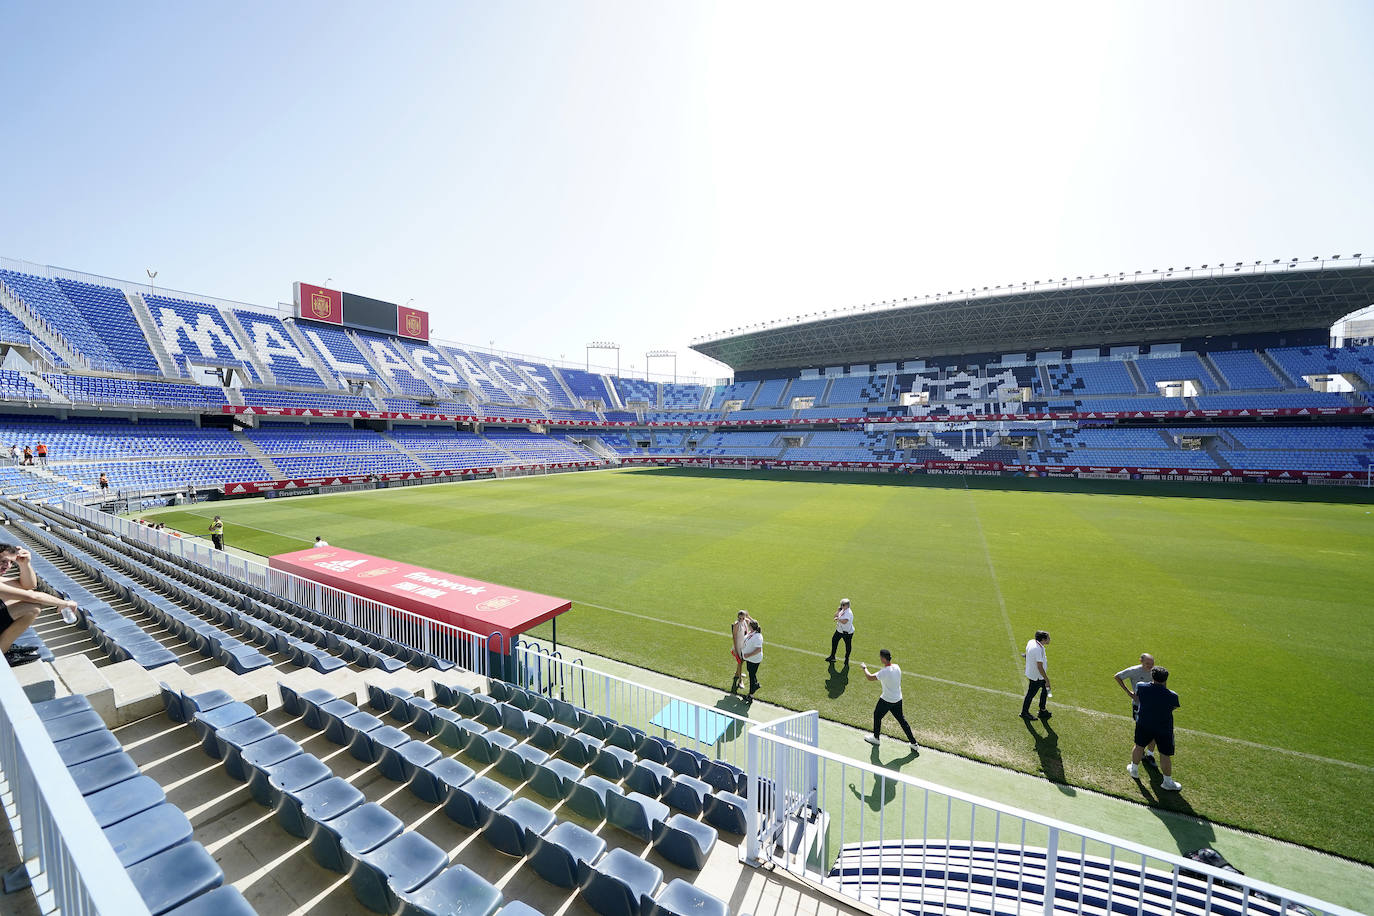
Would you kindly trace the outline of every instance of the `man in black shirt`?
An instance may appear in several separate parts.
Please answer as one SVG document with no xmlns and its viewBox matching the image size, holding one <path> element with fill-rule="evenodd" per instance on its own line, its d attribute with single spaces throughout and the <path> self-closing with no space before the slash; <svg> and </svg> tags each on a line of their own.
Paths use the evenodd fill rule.
<svg viewBox="0 0 1374 916">
<path fill-rule="evenodd" d="M 1163 666 L 1155 666 L 1151 672 L 1151 681 L 1137 683 L 1135 694 L 1138 707 L 1132 762 L 1127 766 L 1128 774 L 1134 779 L 1138 779 L 1138 768 L 1147 747 L 1151 742 L 1155 743 L 1163 776 L 1161 788 L 1170 791 L 1178 791 L 1183 787 L 1172 778 L 1171 759 L 1175 751 L 1173 710 L 1180 707 L 1178 695 L 1164 686 L 1170 673 Z"/>
</svg>

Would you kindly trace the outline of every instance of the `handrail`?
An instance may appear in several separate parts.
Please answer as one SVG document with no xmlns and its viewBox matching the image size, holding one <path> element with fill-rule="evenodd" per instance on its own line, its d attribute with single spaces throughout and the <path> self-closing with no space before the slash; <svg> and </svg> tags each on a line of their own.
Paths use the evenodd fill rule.
<svg viewBox="0 0 1374 916">
<path fill-rule="evenodd" d="M 1247 890 L 1267 894 L 1288 903 L 1297 903 L 1333 916 L 1363 916 L 1357 912 L 1307 895 L 1234 872 L 1225 871 L 1185 857 L 1054 818 L 1032 813 L 1016 807 L 845 756 L 784 737 L 773 732 L 777 726 L 806 714 L 802 712 L 750 728 L 750 736 L 794 751 L 812 755 L 845 767 L 867 772 L 876 779 L 885 779 L 926 792 L 933 792 L 947 798 L 1043 827 L 1052 832 L 1065 833 L 1140 856 L 1168 863 L 1177 869 L 1193 871 Z"/>
<path fill-rule="evenodd" d="M 149 911 L 81 795 L 41 720 L 9 667 L 0 665 L 0 780 L 13 798 L 16 815 L 9 820 L 20 859 L 29 865 L 35 898 L 51 893 L 55 909 L 77 916 L 119 913 L 123 916 L 138 916 Z"/>
</svg>

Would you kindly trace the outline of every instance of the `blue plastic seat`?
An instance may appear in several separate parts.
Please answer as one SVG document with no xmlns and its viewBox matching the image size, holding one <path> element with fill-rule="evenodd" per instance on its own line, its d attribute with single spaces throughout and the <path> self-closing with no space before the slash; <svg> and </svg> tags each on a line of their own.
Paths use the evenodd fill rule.
<svg viewBox="0 0 1374 916">
<path fill-rule="evenodd" d="M 183 690 L 181 695 L 183 712 L 185 717 L 184 721 L 188 721 L 198 713 L 208 711 L 235 701 L 227 691 L 216 689 L 195 694 L 188 694 Z"/>
<path fill-rule="evenodd" d="M 497 912 L 504 916 L 543 916 L 545 915 L 522 901 L 515 900 L 507 903 Z"/>
<path fill-rule="evenodd" d="M 581 733 L 574 733 L 569 735 L 559 750 L 559 756 L 572 763 L 582 766 L 590 764 L 599 752 L 603 743 L 600 739 Z"/>
<path fill-rule="evenodd" d="M 676 877 L 655 897 L 644 901 L 645 907 L 644 916 L 730 916 L 728 905 L 723 901 L 697 888 L 693 884 Z"/>
<path fill-rule="evenodd" d="M 524 781 L 532 776 L 536 767 L 550 759 L 546 752 L 526 744 L 519 744 L 509 747 L 503 748 L 496 763 L 498 771 L 517 781 Z"/>
<path fill-rule="evenodd" d="M 738 767 L 720 760 L 712 760 L 703 768 L 700 778 L 715 789 L 741 795 L 748 776 Z"/>
<path fill-rule="evenodd" d="M 129 878 L 152 914 L 160 916 L 221 886 L 224 879 L 223 871 L 200 843 L 188 842 L 161 852 L 127 868 Z M 212 910 L 217 916 L 231 916 L 236 910 L 225 908 Z"/>
<path fill-rule="evenodd" d="M 596 756 L 592 761 L 590 767 L 591 771 L 603 776 L 613 781 L 618 781 L 624 778 L 636 763 L 635 755 L 630 751 L 620 747 L 607 744 L 600 748 Z"/>
<path fill-rule="evenodd" d="M 492 916 L 503 903 L 503 895 L 499 889 L 462 864 L 454 864 L 428 882 L 413 891 L 397 891 L 396 896 L 399 902 L 398 916 Z"/>
<path fill-rule="evenodd" d="M 564 821 L 557 824 L 545 835 L 536 839 L 529 853 L 531 866 L 545 880 L 556 886 L 569 889 L 581 886 L 587 878 L 592 864 L 606 851 L 606 841 L 572 822 Z"/>
<path fill-rule="evenodd" d="M 474 829 L 481 829 L 490 820 L 492 812 L 509 802 L 513 795 L 510 789 L 486 777 L 476 777 L 461 785 L 452 787 L 444 803 L 444 810 L 450 818 L 461 825 Z"/>
<path fill-rule="evenodd" d="M 433 879 L 449 866 L 448 856 L 440 847 L 419 833 L 406 832 L 373 849 L 353 853 L 346 837 L 343 845 L 353 858 L 349 876 L 355 895 L 363 905 L 377 912 L 391 915 L 400 907 L 398 894 L 412 892 Z"/>
<path fill-rule="evenodd" d="M 493 678 L 489 678 L 487 694 L 494 700 L 498 702 L 505 702 L 510 700 L 515 691 L 521 690 L 508 682 Z"/>
<path fill-rule="evenodd" d="M 442 757 L 426 765 L 416 768 L 408 784 L 410 791 L 417 797 L 425 801 L 437 804 L 444 802 L 452 788 L 465 784 L 475 776 L 474 771 L 456 759 L 446 757 Z"/>
<path fill-rule="evenodd" d="M 669 808 L 661 802 L 637 792 L 631 792 L 626 795 L 608 795 L 606 799 L 606 818 L 609 823 L 647 842 L 653 839 L 655 825 L 664 821 L 669 817 Z"/>
<path fill-rule="evenodd" d="M 582 891 L 582 897 L 591 907 L 603 916 L 640 916 L 644 898 L 651 898 L 662 881 L 663 874 L 660 869 L 623 849 L 613 849 L 590 867 L 587 881 Z"/>
<path fill-rule="evenodd" d="M 611 730 L 606 739 L 606 744 L 634 752 L 642 744 L 646 737 L 645 731 L 618 722 Z"/>
<path fill-rule="evenodd" d="M 451 749 L 461 751 L 466 745 L 469 739 L 467 731 L 461 727 L 461 723 L 465 721 L 459 714 L 450 709 L 439 708 L 430 713 L 429 734 L 436 736 L 440 742 Z"/>
<path fill-rule="evenodd" d="M 638 750 L 640 758 L 666 765 L 670 757 L 677 749 L 676 745 L 664 738 L 657 736 L 647 736 Z"/>
<path fill-rule="evenodd" d="M 406 702 L 404 706 L 406 721 L 417 729 L 428 734 L 431 728 L 432 717 L 439 708 L 435 703 L 421 696 L 415 696 Z"/>
<path fill-rule="evenodd" d="M 627 790 L 639 792 L 653 798 L 660 797 L 671 782 L 674 774 L 666 765 L 649 760 L 637 760 L 624 779 Z"/>
<path fill-rule="evenodd" d="M 469 730 L 468 739 L 463 751 L 466 756 L 482 764 L 490 764 L 500 757 L 500 746 L 493 744 L 493 738 L 503 739 L 513 745 L 515 740 L 498 732 L 479 732 Z"/>
<path fill-rule="evenodd" d="M 327 737 L 336 743 L 344 743 L 338 739 L 339 723 L 359 714 L 358 708 L 350 701 L 339 699 L 333 699 L 324 703 L 307 707 L 303 720 L 308 726 L 324 732 Z"/>
<path fill-rule="evenodd" d="M 703 767 L 711 763 L 710 759 L 703 754 L 688 748 L 679 747 L 669 758 L 667 765 L 676 772 L 683 775 L 699 778 Z"/>
<path fill-rule="evenodd" d="M 84 797 L 140 775 L 139 769 L 132 759 L 126 752 L 113 753 L 68 768 L 68 772 Z"/>
<path fill-rule="evenodd" d="M 164 803 L 122 820 L 103 830 L 122 866 L 127 867 L 189 840 L 192 833 L 190 822 L 176 805 Z"/>
<path fill-rule="evenodd" d="M 327 712 L 322 710 L 322 717 L 324 721 L 324 733 L 328 741 L 340 745 L 348 745 L 360 734 L 365 734 L 380 728 L 384 725 L 383 721 L 373 714 L 353 708 L 350 703 L 351 712 L 337 715 L 341 710 Z"/>
<path fill-rule="evenodd" d="M 299 791 L 282 792 L 275 807 L 275 811 L 278 822 L 288 833 L 301 838 L 309 837 L 312 822 L 327 821 L 359 806 L 366 801 L 364 794 L 346 780 L 336 776 L 313 784 Z"/>
<path fill-rule="evenodd" d="M 434 693 L 434 701 L 441 706 L 452 708 L 457 708 L 461 701 L 460 696 L 466 696 L 470 697 L 473 692 L 471 688 L 455 684 L 448 684 L 438 681 L 431 681 Z"/>
<path fill-rule="evenodd" d="M 321 866 L 337 872 L 345 872 L 348 864 L 342 844 L 346 838 L 352 855 L 365 853 L 400 835 L 404 826 L 400 819 L 379 805 L 368 802 L 327 820 L 311 822 L 309 840 L 312 853 Z"/>
<path fill-rule="evenodd" d="M 45 721 L 80 712 L 91 711 L 93 707 L 85 696 L 80 694 L 74 694 L 69 696 L 47 700 L 32 705 L 40 720 Z"/>
<path fill-rule="evenodd" d="M 535 839 L 545 833 L 553 826 L 557 819 L 551 811 L 527 798 L 516 798 L 500 808 L 493 810 L 492 817 L 483 830 L 483 835 L 492 847 L 508 855 L 523 856 L 532 850 Z"/>
<path fill-rule="evenodd" d="M 572 733 L 572 728 L 560 722 L 549 720 L 538 725 L 533 731 L 529 739 L 529 743 L 549 753 L 555 753 Z"/>
<path fill-rule="evenodd" d="M 712 827 L 679 813 L 653 824 L 653 845 L 656 851 L 669 861 L 684 868 L 699 870 L 705 865 L 708 856 L 718 839 L 717 831 Z"/>
<path fill-rule="evenodd" d="M 407 782 L 414 776 L 416 768 L 425 766 L 438 760 L 443 756 L 439 751 L 420 741 L 410 740 L 394 747 L 388 746 L 382 747 L 379 768 L 386 777 L 396 782 Z"/>
<path fill-rule="evenodd" d="M 53 743 L 64 765 L 68 767 L 121 751 L 122 746 L 114 734 L 107 729 L 103 728 Z"/>
<path fill-rule="evenodd" d="M 164 911 L 169 916 L 256 916 L 257 911 L 249 904 L 240 891 L 231 886 L 220 886 L 192 898 L 174 909 Z"/>
<path fill-rule="evenodd" d="M 680 774 L 671 781 L 660 799 L 668 806 L 693 818 L 698 817 L 704 809 L 705 800 L 712 792 L 711 786 L 702 780 Z"/>
<path fill-rule="evenodd" d="M 357 708 L 353 704 L 330 694 L 328 699 L 319 698 L 315 691 L 311 691 L 306 694 L 301 695 L 302 715 L 302 723 L 313 730 L 321 730 L 324 726 L 324 721 L 321 714 L 321 709 L 332 703 L 347 703 L 349 707 Z M 348 715 L 344 711 L 343 715 Z"/>
<path fill-rule="evenodd" d="M 721 831 L 741 836 L 747 834 L 747 821 L 746 810 L 749 803 L 745 798 L 730 792 L 719 791 L 706 797 L 704 803 L 703 820 Z"/>
<path fill-rule="evenodd" d="M 368 698 L 368 705 L 373 712 L 384 715 L 391 713 L 397 702 L 413 696 L 412 692 L 399 687 L 385 688 L 370 683 L 365 686 Z"/>
<path fill-rule="evenodd" d="M 602 743 L 618 723 L 612 718 L 589 713 L 583 717 L 578 732 L 596 739 Z"/>
<path fill-rule="evenodd" d="M 43 725 L 47 731 L 52 741 L 57 742 L 100 730 L 107 730 L 104 722 L 94 710 L 88 710 L 42 721 Z"/>
<path fill-rule="evenodd" d="M 242 752 L 246 747 L 276 735 L 278 731 L 270 724 L 260 718 L 254 718 L 222 730 L 212 735 L 216 751 L 214 756 L 223 761 L 225 771 L 232 777 L 245 782 L 247 778 L 242 759 Z"/>
<path fill-rule="evenodd" d="M 395 748 L 411 740 L 404 732 L 392 726 L 383 725 L 368 732 L 357 732 L 349 743 L 349 748 L 351 755 L 362 762 L 373 763 L 380 760 L 385 748 Z"/>
<path fill-rule="evenodd" d="M 567 802 L 570 808 L 577 813 L 591 820 L 599 821 L 606 818 L 608 797 L 612 795 L 622 795 L 623 791 L 620 787 L 601 777 L 593 774 L 585 776 L 570 787 Z"/>
<path fill-rule="evenodd" d="M 197 712 L 190 721 L 203 743 L 208 736 L 221 729 L 235 725 L 252 718 L 257 718 L 257 712 L 246 703 L 233 702 L 211 709 Z"/>
<path fill-rule="evenodd" d="M 480 722 L 490 728 L 500 728 L 502 720 L 501 704 L 489 696 L 474 693 L 473 698 L 476 703 L 476 711 L 475 718 Z"/>
<path fill-rule="evenodd" d="M 275 808 L 283 792 L 295 793 L 332 777 L 333 773 L 328 766 L 313 755 L 301 753 L 276 764 L 253 768 L 248 781 L 250 792 L 257 801 L 265 807 Z"/>
<path fill-rule="evenodd" d="M 165 802 L 165 792 L 157 782 L 146 776 L 140 775 L 86 796 L 86 801 L 99 826 L 103 829 Z"/>
<path fill-rule="evenodd" d="M 557 800 L 566 798 L 571 789 L 571 785 L 583 777 L 584 771 L 575 765 L 559 759 L 549 759 L 535 766 L 530 776 L 530 787 L 544 797 Z"/>
<path fill-rule="evenodd" d="M 278 685 L 285 710 L 290 714 L 299 716 L 303 714 L 305 703 L 318 705 L 337 698 L 331 691 L 321 688 L 312 689 L 302 694 L 287 685 L 279 683 Z"/>
<path fill-rule="evenodd" d="M 277 734 L 243 747 L 238 755 L 240 773 L 229 773 L 246 782 L 255 769 L 262 769 L 303 753 L 300 745 L 283 735 Z M 231 752 L 225 759 L 225 767 L 228 772 L 234 756 Z"/>
</svg>

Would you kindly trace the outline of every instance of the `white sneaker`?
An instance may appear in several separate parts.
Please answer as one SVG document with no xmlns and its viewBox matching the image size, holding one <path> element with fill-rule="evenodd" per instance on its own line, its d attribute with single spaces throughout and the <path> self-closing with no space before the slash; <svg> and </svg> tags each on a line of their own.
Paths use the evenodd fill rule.
<svg viewBox="0 0 1374 916">
<path fill-rule="evenodd" d="M 879 746 L 880 742 L 878 738 L 872 735 L 865 735 L 864 740 L 868 743 L 874 746 Z"/>
<path fill-rule="evenodd" d="M 1161 784 L 1161 789 L 1169 791 L 1181 791 L 1182 785 L 1171 778 L 1166 778 Z"/>
<path fill-rule="evenodd" d="M 919 755 L 919 746 L 917 742 L 910 742 L 909 746 L 911 750 Z"/>
<path fill-rule="evenodd" d="M 1131 763 L 1126 767 L 1129 776 L 1133 779 L 1138 779 L 1138 767 L 1136 763 Z"/>
</svg>

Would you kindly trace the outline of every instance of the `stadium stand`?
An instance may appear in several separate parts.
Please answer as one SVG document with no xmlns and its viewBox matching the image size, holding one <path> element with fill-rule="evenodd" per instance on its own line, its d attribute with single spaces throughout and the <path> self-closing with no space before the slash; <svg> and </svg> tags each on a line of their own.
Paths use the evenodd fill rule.
<svg viewBox="0 0 1374 916">
<path fill-rule="evenodd" d="M 200 364 L 235 367 L 243 370 L 251 380 L 256 381 L 260 378 L 252 366 L 250 357 L 218 309 L 207 304 L 144 293 L 143 299 L 152 315 L 166 349 L 178 366 L 188 375 L 188 361 Z"/>
<path fill-rule="evenodd" d="M 76 352 L 99 367 L 124 368 L 61 288 L 55 280 L 9 270 L 0 270 L 0 282 L 9 294 L 29 307 L 32 320 L 40 321 L 55 335 Z"/>
<path fill-rule="evenodd" d="M 368 362 L 344 330 L 323 325 L 298 323 L 297 327 L 323 359 L 326 368 L 342 378 L 361 379 L 380 381 Z"/>
<path fill-rule="evenodd" d="M 437 393 L 417 370 L 413 367 L 396 348 L 396 341 L 389 337 L 362 331 L 353 331 L 354 335 L 360 346 L 387 381 L 389 388 L 397 392 L 413 396 L 433 398 Z"/>
<path fill-rule="evenodd" d="M 282 320 L 276 316 L 242 309 L 234 310 L 234 315 L 247 335 L 249 344 L 260 360 L 269 370 L 279 385 L 318 388 L 325 384 L 310 358 L 294 341 Z"/>
<path fill-rule="evenodd" d="M 1202 390 L 1210 392 L 1220 390 L 1219 386 L 1202 364 L 1197 355 L 1192 353 L 1177 356 L 1139 359 L 1132 363 L 1144 380 L 1147 388 L 1152 390 L 1163 381 L 1190 381 L 1196 383 Z"/>
<path fill-rule="evenodd" d="M 613 377 L 612 381 L 622 403 L 629 406 L 638 402 L 649 407 L 659 407 L 658 383 L 633 378 Z"/>
<path fill-rule="evenodd" d="M 54 282 L 67 297 L 92 329 L 98 329 L 99 335 L 111 354 L 115 365 L 127 371 L 141 374 L 160 375 L 160 368 L 134 318 L 127 297 L 117 289 L 58 277 Z"/>
<path fill-rule="evenodd" d="M 228 403 L 222 388 L 201 385 L 109 377 L 92 377 L 49 373 L 42 376 L 44 380 L 71 402 L 76 403 L 131 406 L 136 407 L 186 407 L 209 410 L 216 409 Z"/>
<path fill-rule="evenodd" d="M 1215 351 L 1207 354 L 1207 358 L 1216 368 L 1229 388 L 1235 390 L 1265 390 L 1282 388 L 1283 384 L 1263 362 L 1255 351 L 1235 351 Z"/>
</svg>

